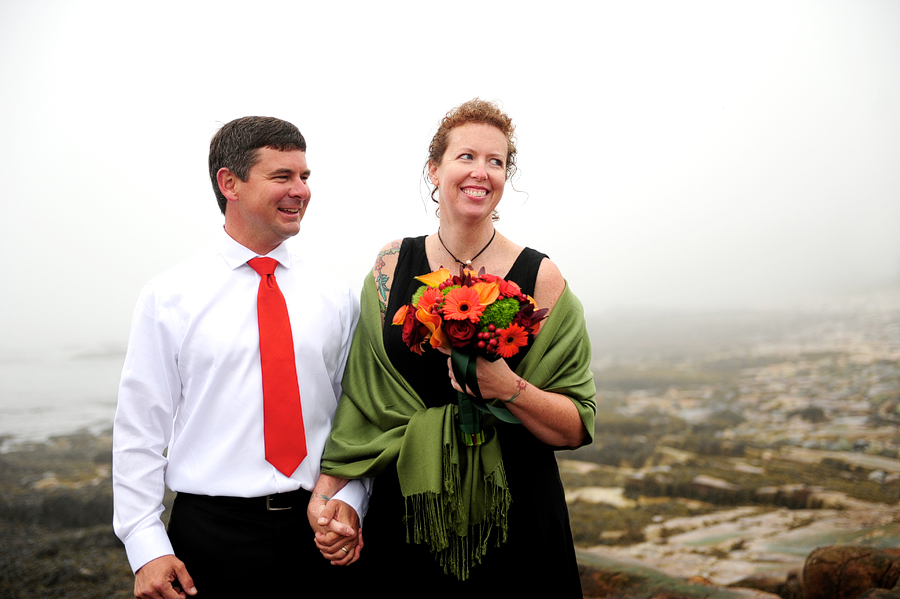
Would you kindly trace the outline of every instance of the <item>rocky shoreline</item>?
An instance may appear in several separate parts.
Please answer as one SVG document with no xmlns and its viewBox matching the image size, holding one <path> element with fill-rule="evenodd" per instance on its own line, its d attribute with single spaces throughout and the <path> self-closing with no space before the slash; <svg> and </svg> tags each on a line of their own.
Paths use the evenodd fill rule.
<svg viewBox="0 0 900 599">
<path fill-rule="evenodd" d="M 19 445 L 0 455 L 0 597 L 12 599 L 57 598 L 78 599 L 127 598 L 132 596 L 133 579 L 122 545 L 112 532 L 111 436 L 84 433 L 51 438 L 48 442 Z M 817 599 L 802 592 L 802 569 L 793 571 L 784 576 L 743 580 L 741 588 L 716 586 L 708 579 L 683 570 L 684 579 L 623 553 L 618 555 L 581 547 L 577 553 L 586 598 L 677 598 L 700 597 L 722 599 L 755 598 Z M 879 553 L 874 558 L 878 583 L 894 585 L 900 575 L 900 557 Z M 832 553 L 818 563 L 830 563 L 840 559 Z M 859 555 L 853 554 L 852 560 L 859 564 Z"/>
<path fill-rule="evenodd" d="M 56 598 L 80 599 L 132 597 L 133 578 L 121 544 L 112 531 L 111 444 L 111 435 L 75 434 L 51 439 L 45 443 L 17 445 L 0 455 L 0 590 L 0 596 L 11 599 Z"/>
</svg>

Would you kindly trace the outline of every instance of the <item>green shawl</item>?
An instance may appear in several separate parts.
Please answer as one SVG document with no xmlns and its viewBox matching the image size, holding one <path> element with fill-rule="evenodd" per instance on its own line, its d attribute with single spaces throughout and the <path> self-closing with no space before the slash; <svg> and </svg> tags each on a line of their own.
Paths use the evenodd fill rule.
<svg viewBox="0 0 900 599">
<path fill-rule="evenodd" d="M 495 418 L 485 414 L 486 443 L 475 447 L 465 447 L 458 439 L 456 423 L 457 405 L 429 409 L 393 366 L 385 352 L 379 304 L 374 280 L 370 273 L 363 284 L 360 320 L 352 344 L 343 380 L 343 391 L 322 460 L 322 473 L 349 479 L 375 476 L 396 462 L 401 491 L 407 503 L 407 542 L 429 545 L 442 567 L 464 581 L 473 565 L 479 564 L 494 531 L 497 546 L 506 539 L 507 513 L 511 499 L 505 480 L 499 438 L 491 432 Z M 590 368 L 591 350 L 580 301 L 566 288 L 516 371 L 518 375 L 540 389 L 568 396 L 575 404 L 587 432 L 586 444 L 593 440 L 595 410 L 595 386 Z M 449 382 L 435 381 L 438 386 Z"/>
</svg>

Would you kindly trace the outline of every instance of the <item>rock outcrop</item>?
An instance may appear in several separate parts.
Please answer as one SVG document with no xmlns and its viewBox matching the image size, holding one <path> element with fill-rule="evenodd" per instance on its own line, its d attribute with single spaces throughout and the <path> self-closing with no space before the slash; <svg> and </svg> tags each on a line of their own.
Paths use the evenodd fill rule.
<svg viewBox="0 0 900 599">
<path fill-rule="evenodd" d="M 880 594 L 875 590 L 891 590 L 895 588 L 900 577 L 900 549 L 879 549 L 870 547 L 841 545 L 816 548 L 806 559 L 803 575 L 804 599 L 856 599 L 868 591 L 865 597 L 897 597 L 897 594 L 890 595 Z"/>
</svg>

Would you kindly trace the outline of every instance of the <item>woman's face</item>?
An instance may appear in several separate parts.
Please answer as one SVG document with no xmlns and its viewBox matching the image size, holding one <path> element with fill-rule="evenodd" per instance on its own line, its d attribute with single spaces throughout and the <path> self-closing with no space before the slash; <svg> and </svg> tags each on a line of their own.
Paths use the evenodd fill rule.
<svg viewBox="0 0 900 599">
<path fill-rule="evenodd" d="M 506 180 L 507 139 L 504 133 L 492 125 L 481 123 L 467 123 L 451 129 L 448 136 L 448 144 L 440 164 L 429 163 L 429 174 L 432 184 L 438 187 L 441 214 L 475 220 L 489 218 L 502 197 Z"/>
</svg>

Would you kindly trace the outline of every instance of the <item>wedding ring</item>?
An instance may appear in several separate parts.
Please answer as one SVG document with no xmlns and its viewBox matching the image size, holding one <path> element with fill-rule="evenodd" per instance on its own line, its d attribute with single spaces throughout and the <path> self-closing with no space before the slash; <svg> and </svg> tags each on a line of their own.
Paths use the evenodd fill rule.
<svg viewBox="0 0 900 599">
<path fill-rule="evenodd" d="M 341 547 L 341 549 L 346 553 L 344 554 L 349 554 L 349 551 L 346 546 Z"/>
</svg>

